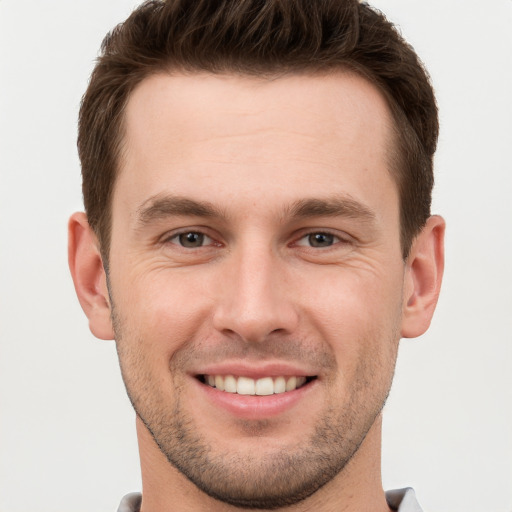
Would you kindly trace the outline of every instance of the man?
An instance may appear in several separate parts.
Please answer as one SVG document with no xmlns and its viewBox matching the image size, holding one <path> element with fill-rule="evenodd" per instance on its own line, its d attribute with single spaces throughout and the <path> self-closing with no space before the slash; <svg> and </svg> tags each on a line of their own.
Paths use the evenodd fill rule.
<svg viewBox="0 0 512 512">
<path fill-rule="evenodd" d="M 69 227 L 69 259 L 76 290 L 94 335 L 105 340 L 115 338 L 124 382 L 136 412 L 144 494 L 126 497 L 119 511 L 223 511 L 248 509 L 302 511 L 420 511 L 412 490 L 383 492 L 380 473 L 381 412 L 390 388 L 400 337 L 417 337 L 427 329 L 437 301 L 443 269 L 444 220 L 430 214 L 433 157 L 438 133 L 437 109 L 430 82 L 416 55 L 379 12 L 354 0 L 177 1 L 147 1 L 107 37 L 81 106 L 78 147 L 82 164 L 85 212 L 72 215 Z"/>
</svg>

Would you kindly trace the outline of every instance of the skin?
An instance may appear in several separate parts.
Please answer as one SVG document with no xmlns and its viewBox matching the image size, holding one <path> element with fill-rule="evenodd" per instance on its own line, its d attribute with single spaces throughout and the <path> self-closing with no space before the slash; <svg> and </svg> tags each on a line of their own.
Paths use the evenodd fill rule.
<svg viewBox="0 0 512 512">
<path fill-rule="evenodd" d="M 124 382 L 136 410 L 143 482 L 143 512 L 162 510 L 237 510 L 245 508 L 329 511 L 333 510 L 388 511 L 380 478 L 381 411 L 391 384 L 400 337 L 417 337 L 428 328 L 438 296 L 442 276 L 444 220 L 432 216 L 414 242 L 406 262 L 401 258 L 398 193 L 389 164 L 391 117 L 384 98 L 370 83 L 355 75 L 341 72 L 320 76 L 287 76 L 272 80 L 226 75 L 157 75 L 143 81 L 133 93 L 126 108 L 124 149 L 113 196 L 108 288 L 97 240 L 83 213 L 74 214 L 70 222 L 70 266 L 80 301 L 96 337 L 116 340 Z M 290 403 L 275 406 L 280 395 L 242 400 L 201 383 L 198 374 L 231 373 L 255 377 L 295 374 L 313 377 L 304 388 L 289 393 Z M 193 244 L 183 247 L 187 232 Z"/>
</svg>

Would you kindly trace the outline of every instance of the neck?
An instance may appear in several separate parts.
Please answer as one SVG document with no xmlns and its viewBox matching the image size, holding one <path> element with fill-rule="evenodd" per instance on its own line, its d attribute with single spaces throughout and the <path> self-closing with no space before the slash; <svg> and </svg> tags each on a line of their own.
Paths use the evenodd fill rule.
<svg viewBox="0 0 512 512">
<path fill-rule="evenodd" d="M 379 415 L 357 452 L 341 472 L 328 483 L 307 499 L 281 510 L 288 512 L 304 512 L 313 510 L 317 512 L 352 512 L 357 511 L 390 512 L 381 483 L 381 439 L 382 419 Z M 198 510 L 207 510 L 211 512 L 234 512 L 244 510 L 213 499 L 200 490 L 172 465 L 167 460 L 161 452 L 147 429 L 139 418 L 137 418 L 137 432 L 141 464 L 143 491 L 141 512 L 156 512 L 164 510 L 171 510 L 175 512 L 194 512 Z"/>
</svg>

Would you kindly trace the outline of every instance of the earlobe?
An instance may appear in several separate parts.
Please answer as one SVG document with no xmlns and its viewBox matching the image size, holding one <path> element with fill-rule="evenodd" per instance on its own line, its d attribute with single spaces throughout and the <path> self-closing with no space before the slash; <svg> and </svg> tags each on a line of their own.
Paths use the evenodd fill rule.
<svg viewBox="0 0 512 512">
<path fill-rule="evenodd" d="M 441 216 L 431 216 L 413 243 L 407 261 L 404 288 L 403 311 L 401 336 L 407 338 L 417 337 L 424 333 L 429 327 L 439 296 L 444 267 L 444 242 L 445 222 Z"/>
<path fill-rule="evenodd" d="M 77 212 L 71 216 L 68 226 L 68 261 L 76 292 L 81 306 L 89 320 L 89 326 L 92 333 L 100 339 L 114 339 L 111 317 L 111 311 L 105 273 L 97 239 L 87 220 L 85 213 Z"/>
</svg>

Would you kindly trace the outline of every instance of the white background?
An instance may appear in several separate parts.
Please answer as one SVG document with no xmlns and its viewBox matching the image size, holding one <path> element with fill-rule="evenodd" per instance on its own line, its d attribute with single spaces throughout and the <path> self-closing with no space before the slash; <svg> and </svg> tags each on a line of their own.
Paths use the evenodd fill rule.
<svg viewBox="0 0 512 512">
<path fill-rule="evenodd" d="M 74 293 L 66 262 L 66 224 L 69 213 L 81 209 L 80 170 L 75 147 L 77 109 L 102 38 L 108 29 L 126 17 L 137 2 L 130 0 L 0 0 L 0 512 L 114 511 L 122 494 L 141 488 L 133 416 L 119 374 L 113 342 L 103 342 L 93 339 Z M 512 512 L 512 157 L 512 0 L 376 0 L 372 2 L 396 22 L 428 66 L 438 93 L 442 128 L 436 167 L 438 172 L 433 210 L 447 219 L 447 263 L 444 288 L 431 330 L 419 340 L 403 340 L 394 388 L 385 413 L 383 467 L 385 488 L 413 485 L 425 510 L 435 512 Z"/>
</svg>

